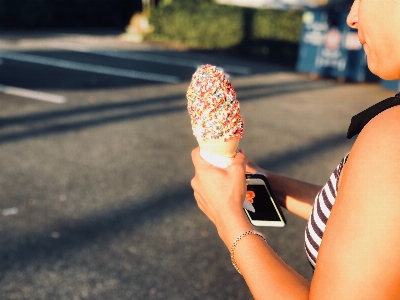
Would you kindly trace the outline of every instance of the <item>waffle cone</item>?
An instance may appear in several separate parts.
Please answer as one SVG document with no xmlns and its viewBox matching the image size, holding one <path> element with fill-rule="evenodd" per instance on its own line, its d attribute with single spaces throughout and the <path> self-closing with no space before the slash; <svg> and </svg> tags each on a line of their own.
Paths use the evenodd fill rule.
<svg viewBox="0 0 400 300">
<path fill-rule="evenodd" d="M 227 141 L 219 140 L 213 140 L 199 141 L 198 139 L 199 146 L 201 150 L 216 154 L 222 156 L 230 158 L 233 158 L 235 155 L 239 145 L 239 138 L 233 138 Z"/>
</svg>

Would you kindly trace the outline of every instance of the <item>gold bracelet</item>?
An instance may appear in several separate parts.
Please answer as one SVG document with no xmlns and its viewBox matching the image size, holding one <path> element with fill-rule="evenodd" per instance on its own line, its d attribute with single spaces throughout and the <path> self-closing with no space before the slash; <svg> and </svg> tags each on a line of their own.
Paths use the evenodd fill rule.
<svg viewBox="0 0 400 300">
<path fill-rule="evenodd" d="M 260 236 L 264 241 L 266 241 L 265 237 L 259 232 L 255 230 L 251 230 L 247 231 L 238 236 L 238 237 L 234 242 L 230 250 L 231 260 L 234 267 L 238 272 L 240 275 L 241 273 L 236 263 L 234 256 L 234 251 L 237 245 L 242 238 L 248 235 L 250 235 L 252 234 Z"/>
</svg>

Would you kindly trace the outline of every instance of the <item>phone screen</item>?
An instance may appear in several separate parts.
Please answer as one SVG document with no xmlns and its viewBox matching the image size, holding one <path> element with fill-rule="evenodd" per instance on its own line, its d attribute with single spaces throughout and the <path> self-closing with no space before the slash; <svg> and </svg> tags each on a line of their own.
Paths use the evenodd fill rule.
<svg viewBox="0 0 400 300">
<path fill-rule="evenodd" d="M 255 212 L 248 211 L 249 216 L 252 220 L 267 221 L 281 221 L 281 219 L 274 204 L 271 199 L 264 182 L 260 179 L 253 179 L 251 185 L 247 185 L 247 190 L 254 193 L 253 204 Z"/>
<path fill-rule="evenodd" d="M 264 226 L 281 227 L 285 226 L 286 222 L 285 218 L 279 206 L 276 202 L 270 186 L 267 179 L 264 175 L 256 173 L 258 174 L 247 174 L 246 176 L 247 186 L 246 201 L 249 201 L 253 205 L 255 212 L 252 212 L 245 209 L 245 211 L 251 223 L 255 226 Z"/>
</svg>

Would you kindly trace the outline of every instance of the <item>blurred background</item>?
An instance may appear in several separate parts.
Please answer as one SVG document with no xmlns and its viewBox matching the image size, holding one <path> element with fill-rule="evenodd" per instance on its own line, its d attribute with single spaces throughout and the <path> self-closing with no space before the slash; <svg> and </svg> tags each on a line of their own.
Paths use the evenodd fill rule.
<svg viewBox="0 0 400 300">
<path fill-rule="evenodd" d="M 246 124 L 241 146 L 250 159 L 268 170 L 323 185 L 340 160 L 351 148 L 352 141 L 345 138 L 351 116 L 400 90 L 398 81 L 382 81 L 368 71 L 364 54 L 356 32 L 346 27 L 345 20 L 352 1 L 261 0 L 252 2 L 236 0 L 142 0 L 0 0 L 0 299 L 252 299 L 243 279 L 232 267 L 228 251 L 219 239 L 215 228 L 197 208 L 190 185 L 193 174 L 190 152 L 196 145 L 186 108 L 186 89 L 197 66 L 208 63 L 220 66 L 231 76 Z M 291 267 L 310 280 L 313 276 L 303 248 L 305 221 L 284 211 L 288 223 L 285 228 L 260 228 L 271 246 Z"/>
</svg>

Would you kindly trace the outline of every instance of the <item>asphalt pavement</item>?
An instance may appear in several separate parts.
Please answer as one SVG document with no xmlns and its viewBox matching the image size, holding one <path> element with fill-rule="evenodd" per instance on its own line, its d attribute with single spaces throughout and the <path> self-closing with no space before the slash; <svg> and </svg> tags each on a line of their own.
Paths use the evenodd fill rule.
<svg viewBox="0 0 400 300">
<path fill-rule="evenodd" d="M 0 32 L 0 299 L 105 299 L 252 299 L 243 279 L 232 267 L 228 251 L 219 239 L 214 227 L 197 208 L 190 186 L 193 170 L 190 158 L 190 150 L 196 146 L 186 108 L 185 93 L 197 64 L 211 63 L 223 67 L 230 75 L 239 100 L 245 122 L 245 132 L 241 146 L 251 160 L 272 171 L 307 181 L 323 184 L 342 157 L 351 149 L 352 141 L 345 138 L 351 116 L 394 93 L 383 89 L 376 83 L 340 83 L 331 79 L 313 80 L 287 67 L 223 54 L 188 50 L 176 46 L 144 43 L 135 44 L 120 40 L 116 32 L 63 33 L 64 32 Z M 292 267 L 309 280 L 313 277 L 303 249 L 305 221 L 285 211 L 288 223 L 285 228 L 260 228 L 275 251 Z"/>
</svg>

